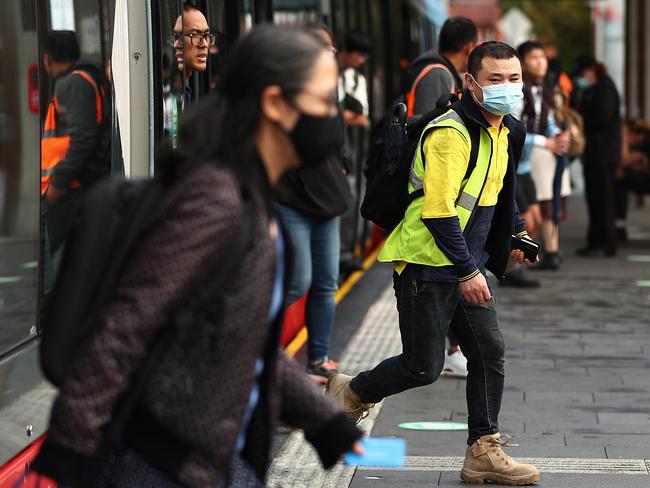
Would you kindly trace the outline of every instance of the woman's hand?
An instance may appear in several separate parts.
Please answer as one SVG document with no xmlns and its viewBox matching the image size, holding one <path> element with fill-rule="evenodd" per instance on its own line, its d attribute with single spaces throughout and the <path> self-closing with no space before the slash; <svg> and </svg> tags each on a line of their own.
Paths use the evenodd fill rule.
<svg viewBox="0 0 650 488">
<path fill-rule="evenodd" d="M 363 456 L 365 453 L 365 451 L 360 441 L 356 441 L 352 446 L 349 452 L 351 452 L 359 456 Z M 341 461 L 344 459 L 345 453 L 341 455 L 340 459 Z"/>
</svg>

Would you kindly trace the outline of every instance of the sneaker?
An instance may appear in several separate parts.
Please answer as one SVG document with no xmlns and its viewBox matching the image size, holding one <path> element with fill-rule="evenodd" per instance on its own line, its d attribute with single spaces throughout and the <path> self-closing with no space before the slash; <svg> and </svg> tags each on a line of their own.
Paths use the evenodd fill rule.
<svg viewBox="0 0 650 488">
<path fill-rule="evenodd" d="M 358 423 L 368 415 L 368 411 L 376 404 L 372 403 L 366 403 L 362 402 L 358 394 L 351 389 L 349 384 L 353 377 L 342 374 L 335 374 L 328 379 L 326 387 L 326 392 L 335 398 L 341 408 L 353 422 Z"/>
<path fill-rule="evenodd" d="M 461 349 L 458 349 L 450 354 L 449 351 L 446 352 L 444 366 L 441 375 L 458 378 L 466 378 L 468 373 L 467 370 L 467 360 L 460 350 Z"/>
<path fill-rule="evenodd" d="M 337 363 L 330 359 L 326 359 L 328 358 L 322 360 L 313 362 L 309 362 L 307 366 L 307 373 L 320 383 L 325 383 L 329 378 L 338 373 L 338 367 Z"/>
<path fill-rule="evenodd" d="M 483 484 L 488 481 L 494 482 L 496 484 L 521 486 L 535 483 L 541 480 L 539 471 L 532 465 L 518 463 L 504 452 L 502 448 L 517 446 L 507 442 L 512 438 L 508 436 L 503 437 L 498 433 L 483 436 L 467 448 L 463 467 L 460 476 L 465 483 L 476 484 Z"/>
</svg>

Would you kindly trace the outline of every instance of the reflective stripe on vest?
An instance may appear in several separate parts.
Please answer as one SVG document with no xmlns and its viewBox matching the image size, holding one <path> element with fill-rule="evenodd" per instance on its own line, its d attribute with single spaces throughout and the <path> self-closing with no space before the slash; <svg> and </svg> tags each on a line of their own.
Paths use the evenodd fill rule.
<svg viewBox="0 0 650 488">
<path fill-rule="evenodd" d="M 456 93 L 455 81 L 453 75 L 447 66 L 440 63 L 436 63 L 427 66 L 420 72 L 414 81 L 410 90 L 406 95 L 407 117 L 410 117 L 414 115 L 414 109 L 416 97 L 416 91 L 419 84 L 425 76 L 435 69 L 444 69 L 452 78 L 452 84 L 450 92 L 452 94 Z M 437 100 L 433 100 L 434 107 Z"/>
<path fill-rule="evenodd" d="M 379 261 L 392 262 L 398 261 L 433 266 L 447 266 L 452 264 L 435 242 L 433 237 L 422 221 L 422 211 L 425 197 L 421 196 L 414 199 L 407 208 L 404 218 L 388 238 L 379 256 Z M 492 139 L 486 131 L 481 128 L 476 166 L 462 183 L 455 207 L 458 215 L 461 230 L 464 232 L 479 201 L 491 166 L 492 150 Z M 470 146 L 470 155 L 472 141 L 469 133 L 462 120 L 452 109 L 429 123 L 422 132 L 413 161 L 408 186 L 409 194 L 423 188 L 425 165 L 422 156 L 422 147 L 426 138 L 432 130 L 443 128 L 451 128 L 460 132 Z"/>
<path fill-rule="evenodd" d="M 70 135 L 66 133 L 62 133 L 61 129 L 57 127 L 56 116 L 58 109 L 58 101 L 56 96 L 54 96 L 48 107 L 43 130 L 41 144 L 41 195 L 45 194 L 57 165 L 66 157 L 70 144 Z M 103 88 L 98 89 L 97 85 L 91 76 L 85 72 L 80 70 L 76 70 L 69 73 L 80 76 L 90 84 L 95 93 L 95 99 L 96 119 L 97 125 L 101 124 L 103 120 L 102 101 L 104 94 Z M 73 180 L 70 185 L 70 188 L 77 188 L 81 186 L 79 180 Z"/>
</svg>

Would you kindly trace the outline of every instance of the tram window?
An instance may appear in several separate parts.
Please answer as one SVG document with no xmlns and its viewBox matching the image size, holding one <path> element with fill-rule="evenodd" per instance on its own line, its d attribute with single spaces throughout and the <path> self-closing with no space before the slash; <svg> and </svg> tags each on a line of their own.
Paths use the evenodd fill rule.
<svg viewBox="0 0 650 488">
<path fill-rule="evenodd" d="M 159 38 L 154 41 L 154 45 L 158 45 L 160 50 L 157 54 L 158 65 L 160 70 L 159 75 L 160 85 L 155 87 L 161 92 L 155 98 L 158 102 L 158 112 L 162 117 L 162 137 L 175 147 L 177 134 L 178 120 L 184 103 L 185 81 L 183 60 L 184 56 L 182 29 L 183 13 L 182 15 L 183 5 L 177 0 L 165 0 L 159 2 L 159 17 L 158 22 Z M 176 49 L 177 43 L 174 36 L 181 34 L 180 49 Z"/>
<path fill-rule="evenodd" d="M 40 200 L 42 257 L 41 264 L 41 290 L 44 302 L 54 282 L 54 277 L 65 241 L 72 226 L 84 192 L 100 179 L 122 165 L 113 163 L 112 156 L 122 154 L 114 145 L 114 116 L 111 77 L 108 55 L 111 51 L 110 28 L 102 28 L 102 23 L 114 10 L 115 0 L 80 0 L 73 2 L 62 0 L 43 0 L 50 8 L 39 9 L 41 30 L 39 34 L 40 50 L 42 54 L 40 75 L 41 131 L 40 183 L 34 185 L 37 206 Z"/>
<path fill-rule="evenodd" d="M 373 111 L 372 115 L 375 120 L 380 120 L 383 116 L 386 110 L 386 98 L 385 94 L 386 84 L 386 60 L 385 49 L 386 35 L 383 30 L 382 17 L 382 8 L 371 8 L 370 13 L 369 25 L 370 27 L 370 36 L 373 49 L 371 64 L 372 71 L 370 74 L 371 80 L 370 87 L 373 103 L 372 107 Z M 392 38 L 392 34 L 390 34 L 389 43 Z"/>
<path fill-rule="evenodd" d="M 0 355 L 35 333 L 38 297 L 39 218 L 38 164 L 39 126 L 38 83 L 38 48 L 35 13 L 34 9 L 27 8 L 18 0 L 0 1 L 0 99 Z"/>
<path fill-rule="evenodd" d="M 318 4 L 321 3 L 314 0 L 311 1 L 297 2 L 290 0 L 276 0 L 273 2 L 274 12 L 274 23 L 282 25 L 301 25 L 312 22 L 317 22 L 322 19 Z"/>
<path fill-rule="evenodd" d="M 225 61 L 226 37 L 225 32 L 226 10 L 226 0 L 208 0 L 206 3 L 206 14 L 211 31 L 215 37 L 214 45 L 210 46 L 208 61 L 208 68 L 206 74 L 204 75 L 207 79 L 209 90 L 213 90 L 217 89 L 222 69 Z"/>
<path fill-rule="evenodd" d="M 240 33 L 243 33 L 251 29 L 253 25 L 253 0 L 240 0 L 240 6 L 239 10 L 240 14 Z"/>
<path fill-rule="evenodd" d="M 226 0 L 207 0 L 192 2 L 181 2 L 177 0 L 159 1 L 159 24 L 158 29 L 160 37 L 154 44 L 160 46 L 155 54 L 160 70 L 159 81 L 158 112 L 162 118 L 162 138 L 174 148 L 177 143 L 178 124 L 181 112 L 217 87 L 223 62 L 224 48 L 224 12 Z"/>
</svg>

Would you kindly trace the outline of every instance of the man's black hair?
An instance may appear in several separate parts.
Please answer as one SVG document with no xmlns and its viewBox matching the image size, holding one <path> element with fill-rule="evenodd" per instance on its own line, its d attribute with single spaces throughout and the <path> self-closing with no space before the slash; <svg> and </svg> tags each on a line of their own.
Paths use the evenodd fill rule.
<svg viewBox="0 0 650 488">
<path fill-rule="evenodd" d="M 505 43 L 495 41 L 491 41 L 479 45 L 471 52 L 468 61 L 468 72 L 476 78 L 477 73 L 481 70 L 483 58 L 488 57 L 502 60 L 514 58 L 520 59 L 519 58 L 517 51 L 509 45 Z"/>
<path fill-rule="evenodd" d="M 578 75 L 582 73 L 586 69 L 596 66 L 598 62 L 595 57 L 589 54 L 581 54 L 576 59 L 576 74 Z"/>
<path fill-rule="evenodd" d="M 350 52 L 354 51 L 359 52 L 365 54 L 370 54 L 371 50 L 371 43 L 369 38 L 365 35 L 359 32 L 352 31 L 345 34 L 343 45 L 343 50 Z"/>
<path fill-rule="evenodd" d="M 464 49 L 468 44 L 477 42 L 478 38 L 478 33 L 477 28 L 473 21 L 468 18 L 467 17 L 452 17 L 446 20 L 441 29 L 438 41 L 438 50 L 443 53 L 457 53 Z"/>
<path fill-rule="evenodd" d="M 526 55 L 535 50 L 545 50 L 542 44 L 536 41 L 524 41 L 517 49 L 519 56 L 519 58 L 523 61 Z"/>
<path fill-rule="evenodd" d="M 80 57 L 80 49 L 76 33 L 74 31 L 60 30 L 52 31 L 47 34 L 43 49 L 44 53 L 50 55 L 56 62 L 76 62 Z"/>
</svg>

